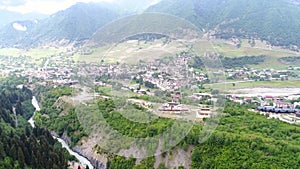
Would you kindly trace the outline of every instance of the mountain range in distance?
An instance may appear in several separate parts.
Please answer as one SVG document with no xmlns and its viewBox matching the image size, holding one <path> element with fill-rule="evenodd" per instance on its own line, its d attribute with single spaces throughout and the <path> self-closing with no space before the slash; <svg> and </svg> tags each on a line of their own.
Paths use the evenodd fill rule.
<svg viewBox="0 0 300 169">
<path fill-rule="evenodd" d="M 1 28 L 10 23 L 16 21 L 33 20 L 40 20 L 44 19 L 48 17 L 48 15 L 39 13 L 33 13 L 23 14 L 16 12 L 14 12 L 3 9 L 1 10 L 0 8 L 0 28 Z"/>
<path fill-rule="evenodd" d="M 41 20 L 15 21 L 5 26 L 0 29 L 0 48 L 9 47 L 27 48 L 42 45 L 53 42 L 62 42 L 66 43 L 77 42 L 82 42 L 90 38 L 98 29 L 115 20 L 122 17 L 139 12 L 156 12 L 170 14 L 186 19 L 207 33 L 218 38 L 228 39 L 233 37 L 240 38 L 252 38 L 264 40 L 275 46 L 293 46 L 300 47 L 300 35 L 298 32 L 300 29 L 300 1 L 298 0 L 236 0 L 163 0 L 149 7 L 150 0 L 145 3 L 136 3 L 134 8 L 124 0 L 122 8 L 108 3 L 78 3 L 65 10 L 60 11 Z"/>
</svg>

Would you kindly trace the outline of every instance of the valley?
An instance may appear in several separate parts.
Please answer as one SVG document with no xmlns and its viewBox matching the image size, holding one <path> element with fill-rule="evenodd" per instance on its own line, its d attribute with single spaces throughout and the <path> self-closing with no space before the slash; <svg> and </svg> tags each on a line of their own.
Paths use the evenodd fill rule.
<svg viewBox="0 0 300 169">
<path fill-rule="evenodd" d="M 195 159 L 190 163 L 185 162 L 186 158 L 192 158 L 199 147 L 196 142 L 207 139 L 202 134 L 203 127 L 217 118 L 221 123 L 210 126 L 208 132 L 215 133 L 214 128 L 218 131 L 223 124 L 227 107 L 222 107 L 225 101 L 219 97 L 223 95 L 234 103 L 246 103 L 250 96 L 254 102 L 249 102 L 244 107 L 254 108 L 259 105 L 269 105 L 273 101 L 265 102 L 256 98 L 260 96 L 274 95 L 275 90 L 283 92 L 277 99 L 283 99 L 287 101 L 297 99 L 299 88 L 297 88 L 299 71 L 297 69 L 293 70 L 293 64 L 286 65 L 282 64 L 276 69 L 266 69 L 265 65 L 269 65 L 267 59 L 252 65 L 244 64 L 241 60 L 237 63 L 229 62 L 236 67 L 224 69 L 225 77 L 216 80 L 214 75 L 206 72 L 200 60 L 191 52 L 187 52 L 190 48 L 174 41 L 162 48 L 163 40 L 156 40 L 152 42 L 132 41 L 124 42 L 113 48 L 93 49 L 67 48 L 65 51 L 58 49 L 59 53 L 50 50 L 32 49 L 35 53 L 26 55 L 5 56 L 5 52 L 1 55 L 2 78 L 8 78 L 14 76 L 27 79 L 22 83 L 33 90 L 41 100 L 41 108 L 34 117 L 36 124 L 56 133 L 72 148 L 89 159 L 96 168 L 105 168 L 117 165 L 119 157 L 123 156 L 127 157 L 121 166 L 134 162 L 128 156 L 141 157 L 133 159 L 136 165 L 149 165 L 162 166 L 162 162 L 168 167 L 176 167 L 193 168 Z M 284 122 L 276 121 L 276 123 L 289 123 L 296 118 L 295 114 L 282 115 L 269 113 L 268 119 L 255 113 L 244 109 L 245 113 L 249 116 L 257 116 L 263 120 L 273 121 L 277 118 Z M 179 134 L 172 144 L 162 146 L 163 141 L 169 141 L 168 137 L 160 138 L 169 126 L 174 123 L 182 126 L 175 131 L 187 131 Z M 298 54 L 285 49 L 281 49 L 282 53 L 274 52 L 270 49 L 264 49 L 265 54 L 254 47 L 249 54 L 255 54 L 266 55 L 272 58 L 278 58 Z M 231 45 L 223 41 L 223 45 L 219 46 L 219 50 L 227 51 Z M 193 125 L 201 128 L 196 135 L 190 135 L 188 131 L 193 130 Z M 146 154 L 156 154 L 155 164 L 151 162 L 151 156 Z M 237 57 L 247 59 L 243 56 L 235 56 L 225 55 L 224 59 Z M 197 141 L 190 142 L 188 137 L 199 137 Z M 179 160 L 177 165 L 170 164 L 171 159 Z M 295 92 L 289 93 L 282 91 L 284 87 Z M 249 50 L 242 45 L 241 49 L 233 47 L 237 50 Z M 39 57 L 31 57 L 36 53 L 42 53 Z M 156 48 L 162 52 L 157 53 L 151 50 Z M 215 40 L 210 43 L 218 43 L 222 40 Z M 259 78 L 260 75 L 270 75 L 263 78 Z M 146 142 L 158 142 L 151 144 L 143 144 Z M 290 100 L 286 96 L 296 97 Z M 225 109 L 223 113 L 217 109 Z M 113 115 L 108 111 L 115 111 Z M 133 136 L 140 141 L 133 140 Z M 151 126 L 145 126 L 148 122 Z M 115 133 L 116 129 L 121 133 Z M 140 58 L 145 55 L 145 59 Z M 266 90 L 270 92 L 264 94 Z M 258 87 L 262 87 L 259 91 Z"/>
<path fill-rule="evenodd" d="M 89 169 L 188 169 L 211 168 L 225 169 L 232 168 L 300 168 L 300 33 L 300 8 L 298 0 L 250 0 L 148 0 L 144 1 L 130 0 L 103 1 L 99 0 L 53 1 L 11 1 L 0 2 L 0 49 L 0 168 L 31 169 Z M 61 9 L 49 15 L 17 13 L 18 9 L 36 10 L 41 11 L 51 7 L 55 3 L 52 10 Z"/>
</svg>

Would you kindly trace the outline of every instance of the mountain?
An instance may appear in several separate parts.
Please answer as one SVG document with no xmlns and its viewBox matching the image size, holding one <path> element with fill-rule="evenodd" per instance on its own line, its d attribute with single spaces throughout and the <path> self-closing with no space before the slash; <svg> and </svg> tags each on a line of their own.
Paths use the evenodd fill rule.
<svg viewBox="0 0 300 169">
<path fill-rule="evenodd" d="M 100 28 L 106 24 L 122 16 L 139 12 L 139 10 L 145 8 L 154 2 L 158 2 L 146 9 L 145 12 L 158 12 L 170 14 L 184 18 L 194 24 L 202 30 L 218 38 L 224 38 L 226 39 L 234 37 L 243 38 L 254 38 L 268 41 L 271 45 L 284 46 L 296 46 L 300 47 L 300 35 L 298 31 L 300 27 L 300 0 L 232 0 L 163 0 L 159 1 L 148 0 L 144 2 L 133 0 L 126 1 L 124 0 L 116 0 L 116 3 L 79 3 L 63 11 L 56 13 L 45 19 L 28 27 L 27 31 L 16 31 L 12 24 L 7 25 L 0 30 L 0 47 L 7 47 L 11 46 L 20 47 L 27 47 L 34 46 L 56 42 L 70 43 L 75 41 L 80 42 L 89 38 Z"/>
<path fill-rule="evenodd" d="M 38 20 L 32 21 L 33 20 L 28 20 L 26 21 L 16 21 L 9 24 L 8 24 L 0 30 L 0 47 L 13 46 L 14 46 L 15 43 L 17 46 L 16 42 L 21 41 L 24 37 L 28 35 L 31 30 L 38 24 Z"/>
<path fill-rule="evenodd" d="M 117 0 L 116 3 L 117 6 L 119 6 L 119 10 L 120 12 L 125 14 L 140 13 L 147 9 L 148 7 L 157 3 L 161 1 L 162 0 L 142 0 L 144 1 L 138 0 Z"/>
<path fill-rule="evenodd" d="M 79 41 L 84 40 L 90 38 L 95 31 L 109 22 L 113 20 L 118 17 L 118 14 L 112 10 L 106 7 L 101 4 L 93 3 L 78 3 L 71 7 L 66 10 L 58 12 L 46 19 L 36 26 L 33 30 L 25 39 L 29 39 L 32 42 L 38 43 L 45 42 L 59 41 L 63 39 L 73 41 Z"/>
<path fill-rule="evenodd" d="M 103 3 L 78 3 L 73 6 L 65 10 L 56 13 L 41 21 L 36 24 L 29 30 L 25 32 L 19 32 L 14 36 L 8 40 L 8 36 L 2 36 L 0 37 L 1 47 L 9 46 L 22 47 L 27 47 L 50 43 L 56 41 L 60 41 L 65 40 L 66 42 L 75 41 L 81 41 L 90 38 L 96 30 L 111 21 L 117 18 L 118 14 L 111 8 Z M 10 35 L 16 32 L 11 24 L 0 31 L 0 35 L 4 35 L 5 34 Z"/>
<path fill-rule="evenodd" d="M 229 38 L 233 37 L 250 38 L 256 38 L 269 41 L 273 45 L 286 46 L 295 45 L 300 46 L 300 35 L 298 32 L 300 28 L 300 11 L 299 0 L 250 0 L 252 1 L 244 0 L 162 0 L 161 2 L 148 8 L 146 12 L 160 12 L 175 15 L 186 19 L 198 26 L 200 28 L 207 30 L 214 30 L 214 35 L 220 38 Z"/>
<path fill-rule="evenodd" d="M 37 13 L 33 13 L 23 14 L 15 12 L 13 12 L 6 10 L 1 10 L 0 8 L 0 28 L 12 22 L 20 20 L 30 20 L 43 19 L 47 17 L 48 15 Z"/>
</svg>

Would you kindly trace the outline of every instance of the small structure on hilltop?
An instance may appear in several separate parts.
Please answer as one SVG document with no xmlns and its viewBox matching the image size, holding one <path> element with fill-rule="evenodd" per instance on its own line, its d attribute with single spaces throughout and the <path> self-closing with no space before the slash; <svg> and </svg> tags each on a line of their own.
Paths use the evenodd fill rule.
<svg viewBox="0 0 300 169">
<path fill-rule="evenodd" d="M 206 93 L 192 93 L 194 94 L 190 97 L 193 99 L 198 100 L 208 100 L 212 98 L 212 94 Z"/>
<path fill-rule="evenodd" d="M 163 106 L 158 110 L 161 111 L 166 112 L 177 113 L 179 114 L 184 112 L 188 112 L 190 110 L 183 105 L 178 104 L 180 103 L 170 102 L 168 103 L 163 104 Z"/>
<path fill-rule="evenodd" d="M 211 108 L 201 108 L 196 114 L 196 118 L 210 118 L 212 114 L 212 113 L 210 109 Z"/>
</svg>

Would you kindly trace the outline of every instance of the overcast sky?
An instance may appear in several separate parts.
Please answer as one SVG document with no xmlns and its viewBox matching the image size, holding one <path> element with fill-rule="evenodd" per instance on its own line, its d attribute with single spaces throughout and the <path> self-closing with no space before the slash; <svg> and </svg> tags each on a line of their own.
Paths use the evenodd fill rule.
<svg viewBox="0 0 300 169">
<path fill-rule="evenodd" d="M 60 10 L 64 10 L 78 2 L 101 2 L 120 3 L 124 3 L 124 1 L 138 1 L 140 2 L 144 0 L 0 0 L 0 9 L 5 9 L 11 11 L 19 12 L 24 14 L 25 13 L 36 12 L 46 14 L 52 14 Z M 149 2 L 153 3 L 153 4 L 159 1 L 160 0 L 146 0 Z"/>
</svg>

